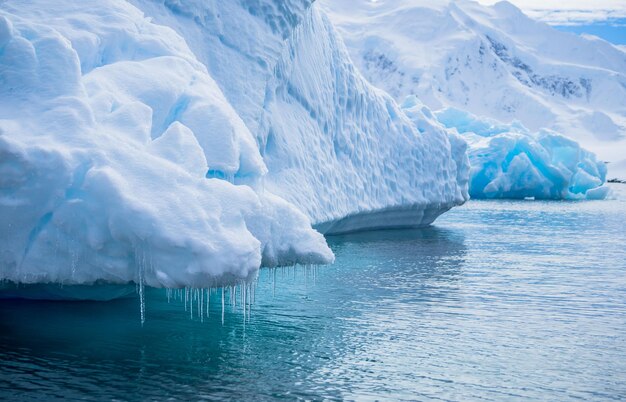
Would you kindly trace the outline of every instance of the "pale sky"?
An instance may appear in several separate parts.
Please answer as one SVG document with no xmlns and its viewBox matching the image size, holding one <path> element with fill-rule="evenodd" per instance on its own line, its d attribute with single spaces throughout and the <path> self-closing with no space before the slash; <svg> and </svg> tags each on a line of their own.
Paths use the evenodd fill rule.
<svg viewBox="0 0 626 402">
<path fill-rule="evenodd" d="M 626 0 L 508 0 L 512 3 L 521 8 L 524 12 L 533 17 L 544 21 L 551 24 L 566 25 L 570 25 L 586 24 L 601 21 L 621 19 L 626 18 Z M 498 0 L 477 0 L 481 3 L 486 4 L 493 4 L 498 2 Z"/>
</svg>

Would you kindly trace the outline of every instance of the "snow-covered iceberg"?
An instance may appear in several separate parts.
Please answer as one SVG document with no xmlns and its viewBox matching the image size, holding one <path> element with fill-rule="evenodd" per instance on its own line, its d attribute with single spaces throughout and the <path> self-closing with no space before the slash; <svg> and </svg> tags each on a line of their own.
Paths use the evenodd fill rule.
<svg viewBox="0 0 626 402">
<path fill-rule="evenodd" d="M 433 117 L 448 128 L 459 132 L 463 138 L 469 145 L 469 155 L 471 167 L 470 184 L 470 194 L 472 198 L 526 198 L 531 197 L 537 199 L 605 199 L 609 190 L 605 184 L 607 171 L 605 163 L 597 160 L 594 154 L 581 148 L 578 143 L 550 130 L 543 130 L 533 133 L 518 122 L 504 124 L 488 118 L 480 118 L 468 112 L 453 108 L 447 108 L 434 113 Z M 403 106 L 408 115 L 412 116 L 419 112 L 428 113 L 428 109 L 414 96 L 407 98 Z"/>
<path fill-rule="evenodd" d="M 311 222 L 324 232 L 429 224 L 441 213 L 467 200 L 468 163 L 463 143 L 438 125 L 425 120 L 419 131 L 388 95 L 370 86 L 356 71 L 327 18 L 308 0 L 234 2 L 118 0 L 56 3 L 44 1 L 6 1 L 0 5 L 0 279 L 17 283 L 104 284 L 138 283 L 159 287 L 204 287 L 234 283 L 254 275 L 260 266 L 300 263 L 328 263 L 334 258 L 321 235 L 311 228 Z"/>
<path fill-rule="evenodd" d="M 265 188 L 299 207 L 322 233 L 334 233 L 364 229 L 428 225 L 443 212 L 467 200 L 468 161 L 463 148 L 451 143 L 448 133 L 438 125 L 425 121 L 420 132 L 389 95 L 371 86 L 354 67 L 344 46 L 331 24 L 315 3 L 307 0 L 264 0 L 251 2 L 192 1 L 163 3 L 144 0 L 136 0 L 143 10 L 157 22 L 174 27 L 202 59 L 228 99 L 254 133 L 269 171 L 265 178 Z"/>
<path fill-rule="evenodd" d="M 311 228 L 309 220 L 291 204 L 261 188 L 267 169 L 251 133 L 181 37 L 169 28 L 151 23 L 138 9 L 122 1 L 53 3 L 43 1 L 3 3 L 0 23 L 0 279 L 18 283 L 51 283 L 74 284 L 135 282 L 160 287 L 203 287 L 235 282 L 252 276 L 262 264 L 327 263 L 334 259 L 322 236 Z M 206 177 L 215 171 L 223 172 L 230 181 Z"/>
</svg>

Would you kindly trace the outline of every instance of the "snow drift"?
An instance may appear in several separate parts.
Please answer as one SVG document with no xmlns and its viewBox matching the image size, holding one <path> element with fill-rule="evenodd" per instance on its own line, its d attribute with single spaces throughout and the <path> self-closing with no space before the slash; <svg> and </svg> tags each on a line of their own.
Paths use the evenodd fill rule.
<svg viewBox="0 0 626 402">
<path fill-rule="evenodd" d="M 391 98 L 370 86 L 354 68 L 328 20 L 307 0 L 238 2 L 169 0 L 162 2 L 110 0 L 53 4 L 43 1 L 14 1 L 0 4 L 0 279 L 18 283 L 111 284 L 132 282 L 159 287 L 207 287 L 233 283 L 251 277 L 261 265 L 332 262 L 333 257 L 322 236 L 311 228 L 311 221 L 324 232 L 429 224 L 440 214 L 467 199 L 468 164 L 463 143 L 440 126 L 426 121 L 419 131 Z"/>
<path fill-rule="evenodd" d="M 433 110 L 452 107 L 504 122 L 517 120 L 534 132 L 547 128 L 566 135 L 609 162 L 609 171 L 623 159 L 626 152 L 626 52 L 598 38 L 562 32 L 529 18 L 509 2 L 503 1 L 490 7 L 468 0 L 321 0 L 322 5 L 341 34 L 357 67 L 373 84 L 389 92 L 400 102 L 407 96 L 416 95 Z"/>
</svg>

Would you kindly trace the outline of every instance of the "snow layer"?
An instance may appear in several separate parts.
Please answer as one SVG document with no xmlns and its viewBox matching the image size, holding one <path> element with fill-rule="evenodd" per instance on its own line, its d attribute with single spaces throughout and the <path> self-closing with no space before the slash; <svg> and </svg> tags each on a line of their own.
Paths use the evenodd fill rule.
<svg viewBox="0 0 626 402">
<path fill-rule="evenodd" d="M 626 153 L 626 52 L 600 39 L 557 31 L 545 24 L 531 20 L 512 4 L 504 1 L 489 7 L 467 0 L 320 0 L 341 34 L 357 67 L 375 85 L 389 92 L 399 101 L 414 93 L 433 110 L 452 107 L 505 122 L 519 120 L 532 131 L 548 128 L 568 135 L 610 163 L 623 160 Z"/>
<path fill-rule="evenodd" d="M 479 118 L 471 113 L 452 108 L 447 108 L 435 113 L 435 117 L 448 128 L 457 130 L 468 143 L 471 169 L 470 186 L 471 198 L 523 198 L 532 197 L 538 199 L 605 199 L 609 190 L 605 183 L 607 170 L 605 164 L 597 160 L 594 154 L 583 149 L 575 142 L 550 130 L 544 130 L 534 133 L 525 128 L 521 123 L 505 124 L 486 118 Z M 410 117 L 425 107 L 412 95 L 403 105 Z"/>
<path fill-rule="evenodd" d="M 309 220 L 293 205 L 262 189 L 262 177 L 268 172 L 251 133 L 182 38 L 171 29 L 151 23 L 140 10 L 123 1 L 50 3 L 45 1 L 11 1 L 0 7 L 0 279 L 18 283 L 52 283 L 77 284 L 134 282 L 159 287 L 205 287 L 240 281 L 255 274 L 261 264 L 328 263 L 334 259 L 322 236 L 311 228 Z"/>
<path fill-rule="evenodd" d="M 430 224 L 438 215 L 467 200 L 468 163 L 463 146 L 453 142 L 446 131 L 431 121 L 423 120 L 420 130 L 405 116 L 392 98 L 385 93 L 372 87 L 356 70 L 334 28 L 314 3 L 304 0 L 263 0 L 252 2 L 193 1 L 164 3 L 135 0 L 155 21 L 175 28 L 198 54 L 206 55 L 203 60 L 229 100 L 255 134 L 269 172 L 264 179 L 266 188 L 299 207 L 323 233 L 331 233 L 388 227 L 420 226 Z"/>
</svg>

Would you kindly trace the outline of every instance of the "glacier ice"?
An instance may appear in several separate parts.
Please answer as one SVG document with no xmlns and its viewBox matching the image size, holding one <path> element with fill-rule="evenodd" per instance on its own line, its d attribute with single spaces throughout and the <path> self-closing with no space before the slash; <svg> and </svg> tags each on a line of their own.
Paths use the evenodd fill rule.
<svg viewBox="0 0 626 402">
<path fill-rule="evenodd" d="M 32 0 L 0 3 L 0 279 L 14 283 L 39 285 L 138 284 L 157 287 L 206 287 L 237 283 L 253 276 L 261 265 L 328 263 L 334 258 L 324 239 L 310 224 L 327 233 L 396 226 L 417 226 L 431 223 L 439 214 L 466 201 L 469 170 L 464 142 L 427 118 L 416 125 L 389 96 L 368 84 L 355 68 L 331 24 L 315 4 L 307 0 L 261 0 L 252 2 L 115 0 L 60 3 Z"/>
<path fill-rule="evenodd" d="M 372 87 L 354 67 L 346 50 L 331 24 L 316 4 L 305 0 L 263 0 L 256 2 L 193 1 L 161 3 L 137 0 L 146 13 L 158 22 L 175 28 L 198 54 L 206 55 L 205 63 L 231 103 L 254 132 L 268 170 L 265 180 L 265 188 L 299 207 L 311 220 L 317 229 L 327 234 L 366 229 L 428 225 L 443 212 L 466 201 L 468 166 L 464 147 L 452 144 L 448 133 L 438 125 L 424 119 L 421 131 L 408 119 L 390 96 Z"/>
<path fill-rule="evenodd" d="M 342 36 L 356 65 L 369 81 L 393 95 L 401 103 L 408 95 L 417 95 L 431 110 L 452 107 L 500 121 L 509 122 L 516 119 L 534 132 L 547 128 L 567 135 L 609 163 L 609 177 L 617 176 L 610 172 L 626 153 L 626 53 L 602 39 L 562 32 L 528 17 L 506 0 L 489 7 L 467 0 L 320 0 L 322 5 Z"/>
<path fill-rule="evenodd" d="M 262 180 L 267 171 L 254 138 L 203 66 L 173 29 L 151 23 L 138 9 L 123 1 L 52 3 L 42 1 L 4 3 L 0 12 L 0 226 L 0 279 L 21 284 L 54 283 L 69 285 L 102 283 L 119 284 L 134 282 L 157 287 L 204 287 L 236 282 L 254 275 L 261 264 L 328 263 L 334 258 L 323 237 L 311 228 L 309 220 L 291 204 L 262 189 Z M 221 171 L 234 182 L 205 177 L 209 171 Z"/>
<path fill-rule="evenodd" d="M 597 160 L 594 154 L 581 148 L 578 143 L 550 130 L 545 129 L 535 133 L 530 131 L 518 122 L 504 124 L 488 118 L 480 118 L 468 112 L 452 108 L 447 108 L 433 113 L 433 117 L 446 127 L 457 131 L 468 144 L 471 169 L 470 180 L 470 194 L 472 198 L 603 199 L 607 196 L 609 188 L 605 185 L 607 170 L 605 163 Z M 406 113 L 410 116 L 427 109 L 415 96 L 411 96 L 403 103 Z"/>
</svg>

